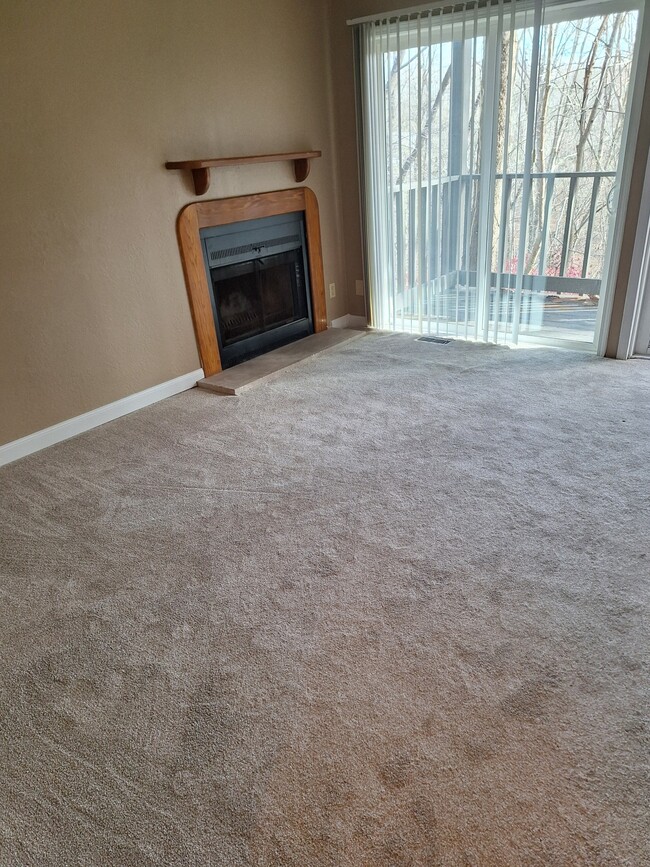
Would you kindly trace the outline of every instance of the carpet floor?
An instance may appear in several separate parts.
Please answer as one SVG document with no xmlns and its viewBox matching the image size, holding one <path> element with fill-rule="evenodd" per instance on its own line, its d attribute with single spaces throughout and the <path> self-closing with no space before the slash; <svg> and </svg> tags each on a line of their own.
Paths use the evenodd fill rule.
<svg viewBox="0 0 650 867">
<path fill-rule="evenodd" d="M 372 334 L 293 369 L 239 398 L 222 398 L 194 389 L 0 470 L 0 865 L 137 865 L 326 867 L 650 865 L 648 653 L 650 363 L 606 361 L 571 352 L 420 343 L 405 335 Z"/>
</svg>

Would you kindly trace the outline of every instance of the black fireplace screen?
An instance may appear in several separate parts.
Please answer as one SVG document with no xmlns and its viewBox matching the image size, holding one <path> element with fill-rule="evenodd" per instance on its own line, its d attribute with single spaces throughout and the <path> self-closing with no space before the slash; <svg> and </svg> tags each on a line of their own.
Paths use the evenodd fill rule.
<svg viewBox="0 0 650 867">
<path fill-rule="evenodd" d="M 312 333 L 305 236 L 303 214 L 296 213 L 202 230 L 202 239 L 212 298 L 212 303 L 223 367 L 229 366 Z"/>
<path fill-rule="evenodd" d="M 225 348 L 240 340 L 251 337 L 308 316 L 301 250 L 286 252 L 242 263 L 211 269 L 212 286 L 215 299 L 222 344 Z"/>
</svg>

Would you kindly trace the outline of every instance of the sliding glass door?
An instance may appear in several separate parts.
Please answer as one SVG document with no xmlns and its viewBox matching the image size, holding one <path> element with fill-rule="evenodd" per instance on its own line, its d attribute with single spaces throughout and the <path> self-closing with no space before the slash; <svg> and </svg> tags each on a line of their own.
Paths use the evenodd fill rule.
<svg viewBox="0 0 650 867">
<path fill-rule="evenodd" d="M 639 2 L 585 0 L 564 3 L 538 0 L 477 0 L 438 7 L 405 17 L 364 24 L 361 33 L 362 99 L 368 276 L 371 293 L 372 324 L 376 327 L 499 342 L 561 340 L 580 345 L 593 345 L 606 275 L 613 216 L 616 206 L 620 157 L 624 142 L 640 12 Z"/>
</svg>

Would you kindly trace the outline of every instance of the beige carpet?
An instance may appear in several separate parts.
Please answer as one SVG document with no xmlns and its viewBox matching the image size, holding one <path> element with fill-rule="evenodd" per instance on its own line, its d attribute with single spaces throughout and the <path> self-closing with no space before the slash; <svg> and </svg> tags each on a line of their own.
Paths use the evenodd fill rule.
<svg viewBox="0 0 650 867">
<path fill-rule="evenodd" d="M 371 335 L 292 370 L 240 398 L 219 398 L 196 389 L 0 470 L 0 865 L 193 865 L 265 865 L 355 867 L 418 865 L 558 866 L 650 864 L 648 654 L 650 362 L 606 362 L 575 353 L 421 344 L 406 335 Z"/>
</svg>

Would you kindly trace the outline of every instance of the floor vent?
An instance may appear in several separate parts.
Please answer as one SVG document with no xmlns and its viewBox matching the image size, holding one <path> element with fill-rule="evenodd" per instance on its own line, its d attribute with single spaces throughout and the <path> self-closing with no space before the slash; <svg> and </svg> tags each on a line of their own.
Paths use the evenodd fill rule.
<svg viewBox="0 0 650 867">
<path fill-rule="evenodd" d="M 443 338 L 430 336 L 420 336 L 415 340 L 431 343 L 443 345 L 449 344 L 452 340 Z"/>
</svg>

